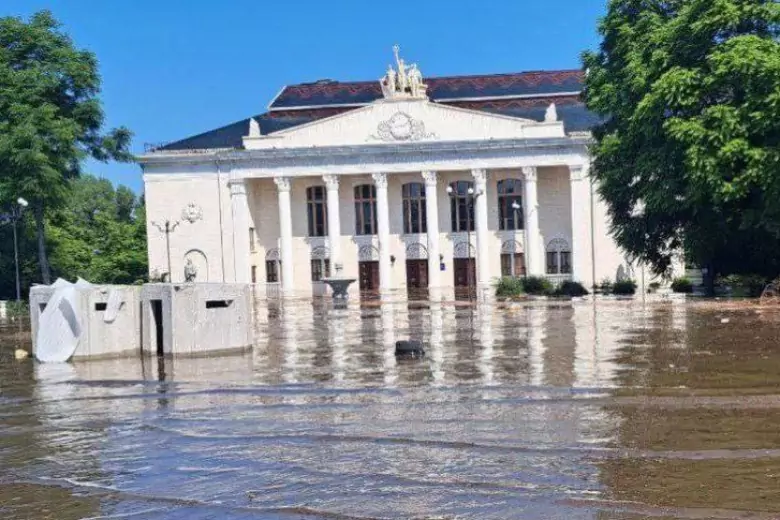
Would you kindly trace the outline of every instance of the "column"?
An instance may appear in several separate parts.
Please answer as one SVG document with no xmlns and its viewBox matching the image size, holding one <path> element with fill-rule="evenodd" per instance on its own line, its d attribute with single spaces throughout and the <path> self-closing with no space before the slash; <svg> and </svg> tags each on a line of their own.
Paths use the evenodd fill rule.
<svg viewBox="0 0 780 520">
<path fill-rule="evenodd" d="M 427 232 L 428 270 L 429 299 L 438 300 L 441 295 L 440 254 L 440 244 L 437 191 L 437 173 L 432 171 L 424 171 L 422 174 L 425 184 Z"/>
<path fill-rule="evenodd" d="M 381 295 L 390 290 L 391 282 L 390 245 L 389 220 L 389 211 L 387 185 L 387 176 L 384 172 L 371 174 L 376 187 L 376 202 L 379 249 L 380 291 Z"/>
<path fill-rule="evenodd" d="M 277 177 L 273 179 L 278 189 L 278 198 L 280 229 L 281 282 L 281 288 L 282 296 L 290 296 L 293 289 L 293 261 L 292 234 L 291 201 L 290 195 L 291 185 L 289 177 Z"/>
<path fill-rule="evenodd" d="M 333 270 L 332 275 L 334 275 L 337 268 L 342 266 L 341 243 L 339 184 L 339 177 L 335 175 L 324 175 L 323 179 L 326 185 L 327 194 L 328 234 L 330 249 L 330 258 L 331 266 Z"/>
<path fill-rule="evenodd" d="M 525 240 L 524 249 L 526 265 L 528 274 L 534 276 L 544 276 L 544 259 L 542 255 L 541 241 L 539 227 L 537 187 L 537 171 L 536 167 L 523 167 L 522 170 L 524 177 L 524 199 L 523 204 L 524 210 Z"/>
<path fill-rule="evenodd" d="M 591 204 L 589 164 L 570 166 L 571 219 L 572 239 L 572 275 L 573 279 L 582 283 L 590 290 L 594 283 L 592 270 L 593 266 L 591 236 L 591 217 L 590 210 Z"/>
<path fill-rule="evenodd" d="M 250 245 L 249 240 L 250 220 L 245 180 L 241 179 L 236 179 L 229 182 L 231 198 L 231 206 L 233 222 L 234 278 L 236 283 L 250 283 Z M 171 275 L 171 280 L 175 279 Z"/>
<path fill-rule="evenodd" d="M 488 244 L 488 223 L 487 200 L 487 171 L 483 169 L 476 169 L 471 171 L 474 179 L 476 249 L 477 251 L 477 288 L 481 290 L 490 285 L 489 255 Z"/>
</svg>

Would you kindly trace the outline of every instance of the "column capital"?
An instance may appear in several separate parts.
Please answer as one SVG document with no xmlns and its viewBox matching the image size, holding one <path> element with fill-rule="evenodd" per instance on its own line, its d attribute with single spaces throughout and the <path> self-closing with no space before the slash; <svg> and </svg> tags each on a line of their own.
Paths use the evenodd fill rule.
<svg viewBox="0 0 780 520">
<path fill-rule="evenodd" d="M 339 186 L 339 176 L 330 174 L 323 176 L 323 180 L 328 190 L 338 190 Z"/>
<path fill-rule="evenodd" d="M 486 184 L 487 178 L 488 173 L 486 169 L 473 169 L 471 172 L 476 184 Z"/>
<path fill-rule="evenodd" d="M 274 181 L 277 187 L 279 192 L 285 192 L 283 191 L 289 192 L 291 188 L 291 183 L 289 177 L 274 177 Z"/>
<path fill-rule="evenodd" d="M 387 174 L 382 172 L 372 173 L 372 178 L 377 188 L 382 189 L 387 189 Z"/>
<path fill-rule="evenodd" d="M 585 164 L 570 165 L 570 181 L 577 181 L 582 180 L 589 176 L 590 165 L 587 163 L 583 163 Z"/>
<path fill-rule="evenodd" d="M 531 182 L 537 182 L 537 167 L 531 166 L 526 166 L 521 168 L 521 170 L 526 181 Z"/>
<path fill-rule="evenodd" d="M 422 171 L 421 174 L 423 178 L 426 185 L 431 186 L 436 186 L 438 179 L 438 175 L 436 171 Z"/>
</svg>

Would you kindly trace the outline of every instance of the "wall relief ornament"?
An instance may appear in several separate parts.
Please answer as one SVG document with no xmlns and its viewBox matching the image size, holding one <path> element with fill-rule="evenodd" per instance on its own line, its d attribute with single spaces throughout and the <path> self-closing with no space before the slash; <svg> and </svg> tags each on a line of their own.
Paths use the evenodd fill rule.
<svg viewBox="0 0 780 520">
<path fill-rule="evenodd" d="M 413 118 L 405 112 L 396 112 L 390 119 L 380 122 L 377 127 L 377 133 L 371 136 L 372 139 L 388 142 L 399 141 L 416 141 L 428 138 L 434 138 L 435 134 L 431 133 L 427 133 L 424 122 Z"/>
<path fill-rule="evenodd" d="M 203 216 L 203 212 L 201 207 L 193 203 L 188 203 L 182 211 L 182 219 L 187 221 L 191 223 L 195 223 L 196 221 L 201 220 Z"/>
</svg>

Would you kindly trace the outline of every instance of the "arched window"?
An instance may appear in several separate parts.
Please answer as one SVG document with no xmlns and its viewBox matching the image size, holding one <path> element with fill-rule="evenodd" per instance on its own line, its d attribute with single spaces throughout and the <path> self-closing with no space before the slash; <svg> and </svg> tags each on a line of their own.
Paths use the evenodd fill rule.
<svg viewBox="0 0 780 520">
<path fill-rule="evenodd" d="M 327 209 L 326 190 L 324 186 L 313 186 L 306 189 L 307 199 L 308 229 L 308 233 L 310 237 L 322 237 L 327 235 Z"/>
<path fill-rule="evenodd" d="M 518 179 L 505 179 L 498 182 L 497 186 L 498 196 L 499 218 L 499 230 L 520 230 L 524 229 L 523 211 L 522 200 L 523 185 L 522 181 Z"/>
<path fill-rule="evenodd" d="M 355 217 L 356 235 L 372 235 L 376 234 L 377 226 L 376 203 L 376 187 L 372 184 L 355 186 L 354 191 Z"/>
<path fill-rule="evenodd" d="M 453 232 L 465 232 L 474 230 L 474 204 L 473 183 L 469 181 L 457 181 L 450 184 L 451 191 L 449 191 L 451 199 L 451 228 Z"/>
<path fill-rule="evenodd" d="M 547 274 L 571 274 L 571 249 L 567 241 L 563 239 L 558 238 L 550 241 L 547 246 L 546 255 L 546 270 Z"/>
<path fill-rule="evenodd" d="M 404 234 L 418 234 L 427 232 L 427 220 L 426 205 L 425 186 L 421 183 L 410 183 L 402 185 L 403 212 Z"/>
</svg>

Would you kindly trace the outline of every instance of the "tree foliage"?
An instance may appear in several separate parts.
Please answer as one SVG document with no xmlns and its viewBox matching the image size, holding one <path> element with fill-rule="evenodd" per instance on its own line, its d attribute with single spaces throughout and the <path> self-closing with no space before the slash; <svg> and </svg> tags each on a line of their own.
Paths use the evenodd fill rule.
<svg viewBox="0 0 780 520">
<path fill-rule="evenodd" d="M 50 213 L 46 223 L 48 232 L 51 266 L 54 276 L 74 281 L 78 276 L 95 283 L 131 284 L 146 281 L 147 263 L 145 211 L 143 198 L 135 195 L 129 188 L 122 186 L 115 189 L 109 181 L 85 175 L 69 181 L 69 197 L 61 208 Z M 35 225 L 24 213 L 19 229 L 19 243 L 22 285 L 26 288 L 36 279 L 35 242 Z M 13 247 L 10 225 L 2 225 L 0 229 L 0 299 L 10 299 L 14 293 L 14 272 Z"/>
<path fill-rule="evenodd" d="M 594 131 L 594 174 L 608 206 L 617 242 L 632 255 L 652 265 L 657 273 L 667 271 L 674 251 L 684 248 L 690 260 L 718 272 L 780 272 L 780 48 L 780 4 L 770 0 L 612 0 L 598 30 L 603 38 L 599 51 L 584 53 L 587 74 L 584 97 L 588 107 L 604 119 Z"/>
<path fill-rule="evenodd" d="M 29 201 L 36 224 L 40 272 L 44 283 L 48 283 L 50 276 L 44 233 L 46 211 L 60 208 L 67 200 L 69 180 L 79 175 L 82 161 L 89 156 L 102 161 L 111 159 L 131 160 L 127 150 L 132 135 L 125 127 L 101 134 L 104 117 L 99 99 L 100 81 L 96 57 L 88 51 L 77 49 L 69 37 L 61 31 L 58 23 L 48 10 L 31 16 L 29 23 L 14 17 L 0 18 L 0 201 L 8 203 L 21 196 Z"/>
</svg>

